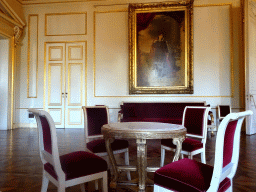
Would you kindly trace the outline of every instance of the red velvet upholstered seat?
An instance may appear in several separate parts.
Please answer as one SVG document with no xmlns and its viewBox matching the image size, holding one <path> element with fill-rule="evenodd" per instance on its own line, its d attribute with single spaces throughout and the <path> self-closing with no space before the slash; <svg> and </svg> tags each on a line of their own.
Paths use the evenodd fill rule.
<svg viewBox="0 0 256 192">
<path fill-rule="evenodd" d="M 85 176 L 96 173 L 102 172 L 107 170 L 107 163 L 105 160 L 98 156 L 88 152 L 82 151 L 79 151 L 68 154 L 67 154 L 60 156 L 60 159 L 61 167 L 66 177 L 65 179 L 68 180 L 76 178 Z M 56 172 L 53 166 L 49 163 L 45 163 L 44 166 L 45 171 L 46 171 L 57 180 L 57 176 Z"/>
<path fill-rule="evenodd" d="M 184 110 L 182 124 L 187 130 L 187 135 L 186 133 L 187 138 L 183 141 L 181 155 L 188 155 L 188 157 L 192 159 L 193 155 L 200 154 L 201 154 L 201 161 L 206 164 L 205 151 L 205 147 L 207 132 L 208 115 L 209 113 L 210 107 L 203 107 L 187 106 Z M 161 159 L 160 166 L 162 167 L 164 164 L 165 154 L 165 150 L 175 151 L 177 146 L 173 144 L 172 139 L 164 139 L 166 140 L 161 140 Z"/>
<path fill-rule="evenodd" d="M 101 153 L 106 152 L 105 140 L 103 139 L 97 139 L 99 140 L 95 140 L 88 142 L 86 145 L 88 150 L 89 149 L 91 152 L 96 153 Z M 127 140 L 123 140 L 117 139 L 112 143 L 111 142 L 111 147 L 113 151 L 118 150 L 125 149 L 123 148 L 128 148 L 129 144 Z"/>
<path fill-rule="evenodd" d="M 58 187 L 58 192 L 65 192 L 65 188 L 76 185 L 81 184 L 81 190 L 85 192 L 84 183 L 102 178 L 103 185 L 103 191 L 106 192 L 108 191 L 107 182 L 107 162 L 100 157 L 88 152 L 82 151 L 77 151 L 67 154 L 60 156 L 58 150 L 56 128 L 52 118 L 48 112 L 41 110 L 29 109 L 29 112 L 33 113 L 36 118 L 38 128 L 39 142 L 40 155 L 43 166 L 43 178 L 41 192 L 45 192 L 47 191 L 49 180 Z"/>
<path fill-rule="evenodd" d="M 154 176 L 154 180 L 158 185 L 167 189 L 172 189 L 173 191 L 186 192 L 206 192 L 210 186 L 213 171 L 213 167 L 190 159 L 185 158 L 178 161 L 169 164 L 161 168 L 156 171 Z M 226 179 L 222 181 L 217 192 L 224 191 L 231 186 L 230 179 L 226 178 Z"/>
<path fill-rule="evenodd" d="M 215 160 L 214 167 L 197 161 L 185 158 L 175 162 L 169 164 L 164 166 L 156 171 L 154 177 L 154 192 L 167 192 L 171 191 L 188 192 L 217 192 L 232 191 L 232 180 L 235 174 L 237 168 L 239 155 L 240 139 L 241 127 L 245 116 L 252 115 L 252 111 L 246 111 L 244 112 L 236 113 L 232 113 L 225 117 L 221 123 L 217 135 L 215 151 Z"/>
</svg>

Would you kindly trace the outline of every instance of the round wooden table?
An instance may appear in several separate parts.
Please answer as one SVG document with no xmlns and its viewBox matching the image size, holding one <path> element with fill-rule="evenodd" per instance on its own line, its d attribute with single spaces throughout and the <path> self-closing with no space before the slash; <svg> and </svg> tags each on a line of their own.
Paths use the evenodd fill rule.
<svg viewBox="0 0 256 192">
<path fill-rule="evenodd" d="M 114 123 L 106 124 L 102 126 L 102 133 L 104 137 L 106 144 L 106 148 L 109 155 L 110 161 L 112 165 L 114 175 L 110 184 L 110 187 L 116 187 L 118 175 L 120 171 L 138 171 L 138 184 L 139 190 L 137 191 L 143 192 L 145 191 L 147 175 L 147 172 L 152 172 L 156 171 L 159 167 L 147 167 L 147 155 L 146 148 L 147 150 L 146 141 L 148 139 L 167 139 L 172 138 L 174 143 L 177 147 L 173 161 L 177 161 L 179 157 L 182 145 L 182 143 L 184 140 L 187 132 L 185 127 L 181 125 L 164 123 L 154 122 L 123 122 L 119 123 Z M 114 139 L 136 139 L 137 149 L 137 166 L 117 166 L 116 161 L 114 157 L 113 152 L 110 146 Z"/>
</svg>

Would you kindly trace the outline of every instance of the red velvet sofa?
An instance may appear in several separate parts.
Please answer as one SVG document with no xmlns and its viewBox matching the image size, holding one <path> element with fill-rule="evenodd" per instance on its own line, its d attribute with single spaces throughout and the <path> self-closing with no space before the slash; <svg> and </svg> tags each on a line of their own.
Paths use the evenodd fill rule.
<svg viewBox="0 0 256 192">
<path fill-rule="evenodd" d="M 165 123 L 182 124 L 182 120 L 184 108 L 187 106 L 206 106 L 206 102 L 204 101 L 200 101 L 202 102 L 124 102 L 120 105 L 121 109 L 118 114 L 118 121 L 121 122 L 134 122 L 138 121 L 151 122 L 161 122 Z"/>
</svg>

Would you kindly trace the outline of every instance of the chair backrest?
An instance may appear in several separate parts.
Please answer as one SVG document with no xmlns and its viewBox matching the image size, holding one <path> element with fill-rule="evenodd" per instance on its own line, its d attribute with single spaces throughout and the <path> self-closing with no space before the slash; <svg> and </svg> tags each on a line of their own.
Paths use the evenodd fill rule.
<svg viewBox="0 0 256 192">
<path fill-rule="evenodd" d="M 229 114 L 230 112 L 231 114 L 231 106 L 229 105 L 218 105 L 218 116 L 219 118 L 223 118 Z"/>
<path fill-rule="evenodd" d="M 58 179 L 65 179 L 65 175 L 61 167 L 58 149 L 57 140 L 56 128 L 53 120 L 49 113 L 45 111 L 41 110 L 32 109 L 28 109 L 28 111 L 34 115 L 36 119 L 38 132 L 39 142 L 39 148 L 41 160 L 43 164 L 50 163 L 53 167 L 56 173 Z"/>
<path fill-rule="evenodd" d="M 235 174 L 237 169 L 239 156 L 240 140 L 241 129 L 243 121 L 246 116 L 252 115 L 252 111 L 248 110 L 248 111 L 236 113 L 231 113 L 224 118 L 219 126 L 217 134 L 215 152 L 215 160 L 213 173 L 210 187 L 207 191 L 217 191 L 219 184 L 227 177 L 232 180 Z"/>
<path fill-rule="evenodd" d="M 102 138 L 101 129 L 102 126 L 109 123 L 109 112 L 107 106 L 82 106 L 82 107 L 84 114 L 84 125 L 86 142 L 88 142 L 93 139 L 100 138 Z"/>
<path fill-rule="evenodd" d="M 188 106 L 184 108 L 182 124 L 187 130 L 187 136 L 199 138 L 201 138 L 203 143 L 205 143 L 206 137 L 208 118 L 210 107 L 202 107 Z"/>
</svg>

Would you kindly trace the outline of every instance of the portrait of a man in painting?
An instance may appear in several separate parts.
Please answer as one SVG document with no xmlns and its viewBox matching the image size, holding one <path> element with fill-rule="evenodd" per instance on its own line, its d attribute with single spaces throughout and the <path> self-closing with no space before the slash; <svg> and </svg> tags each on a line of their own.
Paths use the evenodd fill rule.
<svg viewBox="0 0 256 192">
<path fill-rule="evenodd" d="M 137 85 L 142 87 L 173 86 L 184 85 L 184 58 L 183 56 L 185 51 L 184 36 L 184 15 L 184 11 L 173 11 L 171 12 L 149 13 L 141 13 L 137 14 L 137 81 Z"/>
<path fill-rule="evenodd" d="M 182 94 L 187 93 L 193 93 L 192 72 L 192 27 L 192 1 L 187 1 L 189 2 L 181 4 L 178 2 L 174 3 L 146 4 L 130 4 L 129 9 L 129 25 L 130 75 L 130 94 L 165 93 L 178 93 Z"/>
</svg>

